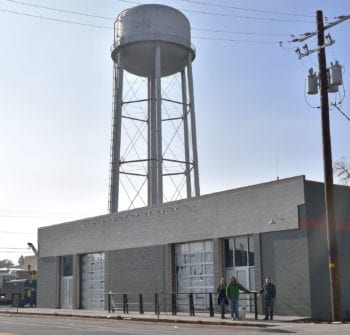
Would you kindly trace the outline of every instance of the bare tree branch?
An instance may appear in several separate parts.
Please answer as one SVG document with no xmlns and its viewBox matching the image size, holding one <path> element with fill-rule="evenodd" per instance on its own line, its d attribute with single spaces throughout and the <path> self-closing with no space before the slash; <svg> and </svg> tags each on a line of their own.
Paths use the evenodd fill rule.
<svg viewBox="0 0 350 335">
<path fill-rule="evenodd" d="M 348 185 L 350 181 L 350 164 L 346 162 L 346 158 L 344 157 L 343 156 L 340 160 L 335 162 L 334 167 L 333 169 L 334 173 L 338 179 L 339 183 L 346 185 Z"/>
</svg>

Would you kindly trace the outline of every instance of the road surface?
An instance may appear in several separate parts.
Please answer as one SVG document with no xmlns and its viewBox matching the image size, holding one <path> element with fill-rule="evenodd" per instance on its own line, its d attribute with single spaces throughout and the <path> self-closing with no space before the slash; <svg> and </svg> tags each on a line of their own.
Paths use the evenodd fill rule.
<svg viewBox="0 0 350 335">
<path fill-rule="evenodd" d="M 350 334 L 350 324 L 296 324 L 292 323 L 280 324 L 275 326 L 262 328 L 245 326 L 189 325 L 169 323 L 155 323 L 135 321 L 117 320 L 109 320 L 86 318 L 34 316 L 28 316 L 8 314 L 0 315 L 0 335 L 80 335 L 84 334 L 89 335 L 109 335 L 113 334 L 124 335 L 223 335 L 253 335 L 276 334 L 307 334 L 318 335 L 322 334 L 333 335 L 341 335 Z"/>
</svg>

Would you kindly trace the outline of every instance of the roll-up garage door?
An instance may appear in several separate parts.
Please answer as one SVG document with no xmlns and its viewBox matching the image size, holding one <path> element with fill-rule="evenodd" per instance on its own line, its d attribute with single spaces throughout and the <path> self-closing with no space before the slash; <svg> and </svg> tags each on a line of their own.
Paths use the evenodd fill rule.
<svg viewBox="0 0 350 335">
<path fill-rule="evenodd" d="M 104 253 L 94 253 L 90 254 L 82 255 L 82 309 L 104 309 L 104 287 L 104 276 L 105 260 Z"/>
</svg>

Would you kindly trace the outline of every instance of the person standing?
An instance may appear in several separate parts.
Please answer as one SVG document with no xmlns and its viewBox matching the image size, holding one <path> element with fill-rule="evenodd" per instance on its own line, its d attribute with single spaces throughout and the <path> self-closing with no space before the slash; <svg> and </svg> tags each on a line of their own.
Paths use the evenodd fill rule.
<svg viewBox="0 0 350 335">
<path fill-rule="evenodd" d="M 276 294 L 276 288 L 274 284 L 272 284 L 271 279 L 268 275 L 265 280 L 265 284 L 259 293 L 263 293 L 264 295 L 264 304 L 265 318 L 262 320 L 273 320 L 274 306 L 274 302 Z"/>
<path fill-rule="evenodd" d="M 29 287 L 27 289 L 27 297 L 30 307 L 33 307 L 33 300 L 32 289 L 33 288 Z"/>
<path fill-rule="evenodd" d="M 33 303 L 36 307 L 37 305 L 36 299 L 37 293 L 37 288 L 38 274 L 35 270 L 31 270 L 31 266 L 29 264 L 28 266 L 28 271 L 31 276 L 31 290 L 30 295 L 31 307 L 33 307 Z"/>
<path fill-rule="evenodd" d="M 250 292 L 240 284 L 239 284 L 234 276 L 230 278 L 230 282 L 227 286 L 226 291 L 226 296 L 229 302 L 230 308 L 231 316 L 233 320 L 239 319 L 238 300 L 239 302 L 239 292 L 242 291 L 246 293 Z"/>
<path fill-rule="evenodd" d="M 225 278 L 221 278 L 219 285 L 217 289 L 218 297 L 218 304 L 220 307 L 221 315 L 221 319 L 225 319 L 225 306 L 228 302 L 227 301 L 226 294 L 226 290 L 227 284 Z"/>
</svg>

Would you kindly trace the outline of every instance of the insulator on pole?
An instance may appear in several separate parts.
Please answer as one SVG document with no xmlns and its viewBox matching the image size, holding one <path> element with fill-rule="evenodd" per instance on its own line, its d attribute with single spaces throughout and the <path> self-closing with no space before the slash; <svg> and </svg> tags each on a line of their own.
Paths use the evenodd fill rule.
<svg viewBox="0 0 350 335">
<path fill-rule="evenodd" d="M 343 84 L 342 75 L 342 67 L 337 60 L 334 65 L 332 62 L 329 71 L 330 75 L 329 82 L 330 86 L 336 85 L 337 86 L 341 85 Z"/>
<path fill-rule="evenodd" d="M 310 68 L 309 73 L 309 74 L 306 79 L 306 93 L 310 95 L 314 95 L 318 93 L 318 78 L 316 74 L 317 73 L 314 73 L 312 68 Z"/>
</svg>

